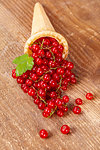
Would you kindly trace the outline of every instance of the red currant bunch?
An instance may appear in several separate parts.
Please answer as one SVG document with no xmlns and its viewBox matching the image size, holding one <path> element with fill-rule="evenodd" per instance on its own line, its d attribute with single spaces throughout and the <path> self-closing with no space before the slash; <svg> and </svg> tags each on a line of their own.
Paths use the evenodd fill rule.
<svg viewBox="0 0 100 150">
<path fill-rule="evenodd" d="M 67 104 L 69 100 L 69 97 L 66 95 L 65 94 L 62 98 L 61 96 L 61 92 L 67 89 L 70 83 L 73 84 L 77 83 L 76 82 L 75 74 L 70 70 L 72 70 L 74 66 L 72 62 L 68 62 L 68 61 L 63 59 L 63 55 L 62 55 L 64 50 L 63 43 L 61 45 L 56 39 L 49 37 L 42 37 L 38 39 L 29 46 L 29 48 L 32 52 L 32 56 L 34 59 L 34 65 L 32 69 L 30 71 L 28 70 L 20 76 L 18 77 L 16 77 L 16 70 L 15 68 L 12 72 L 12 77 L 17 80 L 17 84 L 21 84 L 21 89 L 22 89 L 24 93 L 28 93 L 28 95 L 34 98 L 34 102 L 38 107 L 40 109 L 44 111 L 42 113 L 44 117 L 50 117 L 55 113 L 60 117 L 62 117 L 68 110 Z"/>
</svg>

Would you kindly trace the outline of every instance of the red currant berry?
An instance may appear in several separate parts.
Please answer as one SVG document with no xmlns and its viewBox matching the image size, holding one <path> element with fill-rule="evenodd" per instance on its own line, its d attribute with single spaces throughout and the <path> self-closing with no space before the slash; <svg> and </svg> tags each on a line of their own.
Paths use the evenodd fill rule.
<svg viewBox="0 0 100 150">
<path fill-rule="evenodd" d="M 31 79 L 26 79 L 25 84 L 28 86 L 32 86 L 33 82 Z"/>
<path fill-rule="evenodd" d="M 67 76 L 71 76 L 71 71 L 67 69 L 65 72 L 66 77 Z"/>
<path fill-rule="evenodd" d="M 41 76 L 43 73 L 43 69 L 39 67 L 36 72 L 38 76 Z"/>
<path fill-rule="evenodd" d="M 81 108 L 79 106 L 75 106 L 73 109 L 73 113 L 76 114 L 80 114 L 81 112 Z"/>
<path fill-rule="evenodd" d="M 49 83 L 52 88 L 57 87 L 57 82 L 52 79 L 52 81 L 51 79 Z"/>
<path fill-rule="evenodd" d="M 66 106 L 67 107 L 64 106 L 62 110 L 65 112 L 69 111 L 68 110 L 68 107 Z"/>
<path fill-rule="evenodd" d="M 17 83 L 19 84 L 23 84 L 25 80 L 24 79 L 24 78 L 20 76 L 20 77 L 17 78 Z"/>
<path fill-rule="evenodd" d="M 32 53 L 32 57 L 35 59 L 38 58 L 38 54 L 36 53 Z"/>
<path fill-rule="evenodd" d="M 61 89 L 64 91 L 68 89 L 67 88 L 64 84 L 62 87 L 61 85 Z"/>
<path fill-rule="evenodd" d="M 44 111 L 43 111 L 42 115 L 47 118 L 49 115 L 49 114 Z"/>
<path fill-rule="evenodd" d="M 27 77 L 28 79 L 28 73 L 26 72 L 24 73 L 23 73 L 22 77 L 26 79 Z"/>
<path fill-rule="evenodd" d="M 42 97 L 46 96 L 46 93 L 44 89 L 39 89 L 38 93 L 40 97 Z"/>
<path fill-rule="evenodd" d="M 39 132 L 41 138 L 47 138 L 48 136 L 48 132 L 44 129 L 40 130 L 40 134 Z"/>
<path fill-rule="evenodd" d="M 38 108 L 41 110 L 45 109 L 45 104 L 42 102 L 41 101 L 38 105 Z"/>
<path fill-rule="evenodd" d="M 50 94 L 51 99 L 52 98 L 56 98 L 57 97 L 57 93 L 54 91 L 53 90 Z"/>
<path fill-rule="evenodd" d="M 82 103 L 82 99 L 78 98 L 75 100 L 75 102 L 77 105 L 81 105 Z"/>
<path fill-rule="evenodd" d="M 39 49 L 39 45 L 35 44 L 33 44 L 32 47 L 33 52 L 37 52 Z"/>
<path fill-rule="evenodd" d="M 57 70 L 57 74 L 62 75 L 64 74 L 64 69 L 62 68 L 58 68 Z"/>
<path fill-rule="evenodd" d="M 52 49 L 51 49 L 54 54 L 57 54 L 58 52 L 58 51 L 57 47 L 52 47 Z"/>
<path fill-rule="evenodd" d="M 12 72 L 12 76 L 15 80 L 17 78 L 16 74 L 15 70 L 16 72 L 16 69 L 13 69 Z"/>
<path fill-rule="evenodd" d="M 50 91 L 51 89 L 51 88 L 48 84 L 47 86 L 47 91 Z"/>
<path fill-rule="evenodd" d="M 48 64 L 48 60 L 44 58 L 43 60 L 43 64 L 46 65 Z"/>
<path fill-rule="evenodd" d="M 64 49 L 64 47 L 63 46 L 59 44 L 58 46 L 58 50 L 62 53 Z"/>
<path fill-rule="evenodd" d="M 51 112 L 51 108 L 47 107 L 46 107 L 44 111 L 45 113 L 50 114 Z"/>
<path fill-rule="evenodd" d="M 71 83 L 74 84 L 76 83 L 76 79 L 75 78 L 71 78 Z"/>
<path fill-rule="evenodd" d="M 41 88 L 43 89 L 47 88 L 47 83 L 43 81 L 41 81 Z"/>
<path fill-rule="evenodd" d="M 27 93 L 29 91 L 29 87 L 25 85 L 25 87 L 23 89 L 24 93 Z"/>
<path fill-rule="evenodd" d="M 75 78 L 75 74 L 73 73 L 72 72 L 70 77 L 72 78 Z"/>
<path fill-rule="evenodd" d="M 49 101 L 48 103 L 48 107 L 54 109 L 55 107 L 55 103 L 53 101 Z"/>
<path fill-rule="evenodd" d="M 49 74 L 45 74 L 43 78 L 45 82 L 46 80 L 46 82 L 50 81 L 51 78 Z"/>
<path fill-rule="evenodd" d="M 60 44 L 56 41 L 54 41 L 52 44 L 52 46 L 56 47 Z"/>
<path fill-rule="evenodd" d="M 42 63 L 42 59 L 40 58 L 36 58 L 36 63 L 37 65 L 41 65 Z"/>
<path fill-rule="evenodd" d="M 59 82 L 60 80 L 60 78 L 58 74 L 56 73 L 55 72 L 52 76 L 54 80 Z"/>
<path fill-rule="evenodd" d="M 35 89 L 31 88 L 30 88 L 28 92 L 28 95 L 33 96 L 35 95 Z"/>
<path fill-rule="evenodd" d="M 70 131 L 70 127 L 67 125 L 63 125 L 61 128 L 61 132 L 64 134 L 68 134 Z"/>
<path fill-rule="evenodd" d="M 43 45 L 49 45 L 50 43 L 50 42 L 48 38 L 45 38 L 43 42 Z"/>
<path fill-rule="evenodd" d="M 88 100 L 92 100 L 93 98 L 93 94 L 92 93 L 88 93 L 87 92 L 86 97 Z"/>
<path fill-rule="evenodd" d="M 67 65 L 67 66 L 69 70 L 73 69 L 74 66 L 72 62 L 68 62 Z"/>
<path fill-rule="evenodd" d="M 62 110 L 58 110 L 57 113 L 58 116 L 61 117 L 65 114 L 64 113 Z"/>
<path fill-rule="evenodd" d="M 55 101 L 56 105 L 58 106 L 62 106 L 63 102 L 60 98 L 57 98 Z"/>
<path fill-rule="evenodd" d="M 53 57 L 52 56 L 51 52 L 47 51 L 46 53 L 46 57 L 49 58 Z"/>
<path fill-rule="evenodd" d="M 64 97 L 63 95 L 63 101 L 64 103 L 68 103 L 69 102 L 69 98 L 66 94 Z"/>
<path fill-rule="evenodd" d="M 34 102 L 37 106 L 40 102 L 40 99 L 39 98 L 35 98 L 37 99 L 34 99 Z"/>
<path fill-rule="evenodd" d="M 45 54 L 44 50 L 40 49 L 38 52 L 38 55 L 42 57 L 46 56 L 45 55 Z"/>
<path fill-rule="evenodd" d="M 38 78 L 38 76 L 34 73 L 33 72 L 30 76 L 33 81 L 36 81 Z"/>
</svg>

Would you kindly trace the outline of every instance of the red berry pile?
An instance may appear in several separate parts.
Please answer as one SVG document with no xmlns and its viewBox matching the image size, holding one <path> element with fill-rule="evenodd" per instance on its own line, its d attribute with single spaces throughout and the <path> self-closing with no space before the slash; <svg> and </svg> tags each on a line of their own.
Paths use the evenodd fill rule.
<svg viewBox="0 0 100 150">
<path fill-rule="evenodd" d="M 68 62 L 67 60 L 64 60 L 62 56 L 64 48 L 63 45 L 59 44 L 57 40 L 53 38 L 49 37 L 43 37 L 41 38 L 40 38 L 30 45 L 29 48 L 32 52 L 32 55 L 34 63 L 33 67 L 30 71 L 28 70 L 20 76 L 16 77 L 16 72 L 15 74 L 16 69 L 15 68 L 12 72 L 12 77 L 16 79 L 18 84 L 21 84 L 21 89 L 30 96 L 32 96 L 34 99 L 34 103 L 39 106 L 37 107 L 42 110 L 43 110 L 43 113 L 42 113 L 44 117 L 49 117 L 53 115 L 55 113 L 60 117 L 61 117 L 65 114 L 63 113 L 68 111 L 68 109 L 67 104 L 69 100 L 69 97 L 66 95 L 65 94 L 62 98 L 61 95 L 62 91 L 67 90 L 68 85 L 71 83 L 71 84 L 75 84 L 76 82 L 75 74 L 70 70 L 72 70 L 74 66 L 72 62 Z"/>
</svg>

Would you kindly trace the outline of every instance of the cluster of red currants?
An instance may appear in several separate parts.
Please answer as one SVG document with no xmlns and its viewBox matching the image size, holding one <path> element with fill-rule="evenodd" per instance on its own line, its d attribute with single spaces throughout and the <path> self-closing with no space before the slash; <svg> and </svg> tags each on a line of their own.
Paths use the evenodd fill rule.
<svg viewBox="0 0 100 150">
<path fill-rule="evenodd" d="M 68 111 L 68 109 L 67 104 L 69 100 L 69 97 L 66 95 L 61 98 L 61 94 L 62 90 L 67 90 L 67 87 L 69 83 L 75 84 L 76 82 L 75 74 L 71 72 L 71 69 L 74 67 L 72 62 L 68 62 L 67 60 L 64 60 L 62 56 L 64 48 L 63 45 L 59 44 L 57 40 L 53 38 L 49 37 L 43 37 L 36 40 L 31 46 L 30 44 L 29 48 L 32 52 L 32 56 L 34 59 L 34 65 L 31 71 L 28 70 L 20 76 L 16 77 L 15 68 L 12 72 L 12 76 L 13 78 L 17 78 L 17 83 L 20 84 L 23 91 L 34 98 L 34 103 L 37 104 L 39 109 L 43 110 L 43 116 L 45 117 L 49 117 L 55 113 L 56 112 L 58 116 L 62 117 L 65 114 L 63 113 Z"/>
</svg>

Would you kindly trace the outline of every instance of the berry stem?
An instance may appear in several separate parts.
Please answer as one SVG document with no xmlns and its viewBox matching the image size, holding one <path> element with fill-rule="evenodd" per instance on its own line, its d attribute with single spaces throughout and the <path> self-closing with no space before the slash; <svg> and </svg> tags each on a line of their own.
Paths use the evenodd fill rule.
<svg viewBox="0 0 100 150">
<path fill-rule="evenodd" d="M 57 106 L 55 106 L 55 108 L 50 114 L 48 117 L 49 118 L 54 114 L 57 108 Z"/>
</svg>

